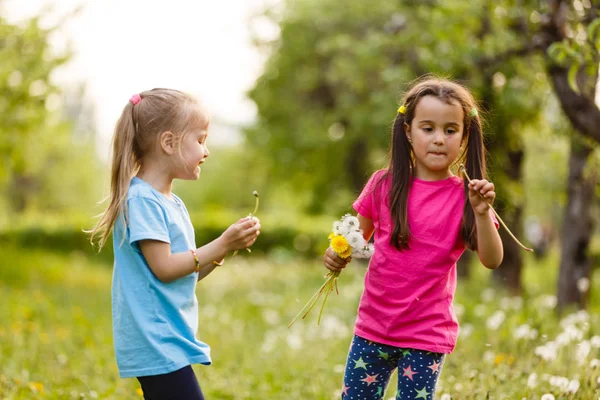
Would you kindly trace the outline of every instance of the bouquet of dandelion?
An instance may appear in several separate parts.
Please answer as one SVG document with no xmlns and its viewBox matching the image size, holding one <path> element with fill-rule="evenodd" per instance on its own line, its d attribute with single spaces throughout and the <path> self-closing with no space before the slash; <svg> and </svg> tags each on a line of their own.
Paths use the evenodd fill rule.
<svg viewBox="0 0 600 400">
<path fill-rule="evenodd" d="M 359 227 L 359 222 L 358 218 L 349 214 L 345 214 L 340 221 L 333 222 L 333 230 L 329 236 L 330 246 L 335 253 L 341 258 L 346 258 L 350 257 L 357 258 L 370 258 L 373 253 L 373 245 L 366 242 Z M 325 275 L 326 281 L 305 305 L 290 323 L 288 326 L 289 329 L 302 313 L 302 320 L 307 316 L 321 296 L 324 296 L 320 311 L 318 318 L 319 325 L 326 301 L 330 293 L 335 289 L 337 295 L 339 293 L 337 285 L 337 281 L 341 271 L 330 271 Z"/>
</svg>

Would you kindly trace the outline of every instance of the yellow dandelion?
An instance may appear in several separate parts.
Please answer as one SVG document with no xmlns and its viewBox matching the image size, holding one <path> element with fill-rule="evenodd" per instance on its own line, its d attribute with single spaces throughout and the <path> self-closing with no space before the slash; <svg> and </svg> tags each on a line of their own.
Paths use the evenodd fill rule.
<svg viewBox="0 0 600 400">
<path fill-rule="evenodd" d="M 345 237 L 338 235 L 339 236 L 334 236 L 331 240 L 331 247 L 337 255 L 344 253 L 349 247 L 348 243 Z"/>
<path fill-rule="evenodd" d="M 348 257 L 352 254 L 352 249 L 349 245 L 347 249 L 347 250 L 341 253 L 337 253 L 340 258 L 344 258 L 344 259 Z"/>
<path fill-rule="evenodd" d="M 30 382 L 29 385 L 30 389 L 34 392 L 38 393 L 42 393 L 44 391 L 44 387 L 43 383 L 37 382 Z"/>
<path fill-rule="evenodd" d="M 328 237 L 329 241 L 330 240 L 335 236 L 335 233 L 333 232 L 331 232 Z"/>
<path fill-rule="evenodd" d="M 136 391 L 136 392 L 139 396 L 143 396 L 143 390 L 141 388 L 137 388 Z"/>
</svg>

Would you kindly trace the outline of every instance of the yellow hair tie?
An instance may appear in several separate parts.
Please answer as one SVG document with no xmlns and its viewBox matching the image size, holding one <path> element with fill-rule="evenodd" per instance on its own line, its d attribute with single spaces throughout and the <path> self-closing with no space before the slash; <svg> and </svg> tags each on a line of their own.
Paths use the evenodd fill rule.
<svg viewBox="0 0 600 400">
<path fill-rule="evenodd" d="M 403 116 L 406 112 L 406 107 L 407 106 L 403 105 L 398 108 L 398 113 L 403 114 Z"/>
</svg>

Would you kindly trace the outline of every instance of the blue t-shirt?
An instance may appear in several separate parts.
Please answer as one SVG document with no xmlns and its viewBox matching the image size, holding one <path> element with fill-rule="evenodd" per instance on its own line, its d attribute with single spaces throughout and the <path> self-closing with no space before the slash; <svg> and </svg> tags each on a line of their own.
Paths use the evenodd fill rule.
<svg viewBox="0 0 600 400">
<path fill-rule="evenodd" d="M 194 232 L 189 215 L 182 201 L 176 196 L 171 200 L 139 178 L 132 178 L 127 197 L 126 217 L 127 225 L 125 231 L 120 215 L 114 226 L 113 241 L 115 259 L 112 286 L 112 307 L 114 343 L 119 373 L 122 378 L 163 374 L 172 372 L 191 364 L 211 364 L 210 347 L 195 337 L 198 329 L 198 303 L 195 293 L 198 274 L 194 273 L 169 283 L 163 283 L 153 274 L 139 247 L 139 240 L 150 239 L 170 243 L 172 253 L 186 252 L 196 248 Z"/>
</svg>

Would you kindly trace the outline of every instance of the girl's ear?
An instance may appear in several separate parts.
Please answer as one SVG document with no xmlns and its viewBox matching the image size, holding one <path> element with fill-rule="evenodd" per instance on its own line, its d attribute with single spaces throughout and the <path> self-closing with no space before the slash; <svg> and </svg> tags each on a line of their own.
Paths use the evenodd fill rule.
<svg viewBox="0 0 600 400">
<path fill-rule="evenodd" d="M 175 139 L 173 133 L 169 131 L 164 131 L 166 132 L 161 133 L 159 138 L 160 142 L 160 146 L 162 150 L 163 151 L 167 154 L 170 155 L 174 154 L 175 150 L 175 144 L 176 146 Z"/>
<path fill-rule="evenodd" d="M 407 139 L 410 142 L 412 142 L 410 129 L 410 125 L 405 122 L 404 123 L 404 128 Z"/>
</svg>

